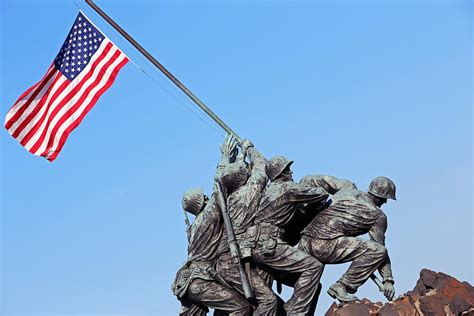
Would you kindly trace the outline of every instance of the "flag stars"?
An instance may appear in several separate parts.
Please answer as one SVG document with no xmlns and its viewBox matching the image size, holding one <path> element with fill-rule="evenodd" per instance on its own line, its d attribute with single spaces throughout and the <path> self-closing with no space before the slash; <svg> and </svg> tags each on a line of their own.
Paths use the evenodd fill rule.
<svg viewBox="0 0 474 316">
<path fill-rule="evenodd" d="M 88 20 L 81 15 L 81 17 L 77 19 L 71 31 L 68 35 L 56 58 L 54 63 L 67 78 L 71 80 L 78 76 L 80 72 L 86 68 L 92 57 L 94 55 L 105 38 L 103 34 L 98 31 Z"/>
</svg>

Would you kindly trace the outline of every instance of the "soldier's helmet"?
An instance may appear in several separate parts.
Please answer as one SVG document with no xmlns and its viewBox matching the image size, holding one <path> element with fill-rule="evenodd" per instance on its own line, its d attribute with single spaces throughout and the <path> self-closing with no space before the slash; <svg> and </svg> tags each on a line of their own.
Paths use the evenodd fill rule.
<svg viewBox="0 0 474 316">
<path fill-rule="evenodd" d="M 188 190 L 184 194 L 182 200 L 182 206 L 184 210 L 192 214 L 197 215 L 202 209 L 204 205 L 205 200 L 203 192 L 201 188 L 196 188 Z"/>
<path fill-rule="evenodd" d="M 394 182 L 390 179 L 386 177 L 377 177 L 373 179 L 369 185 L 368 192 L 378 197 L 383 198 L 396 200 L 396 187 Z"/>
<path fill-rule="evenodd" d="M 293 161 L 287 159 L 286 157 L 282 156 L 276 156 L 267 161 L 265 168 L 265 171 L 267 175 L 270 180 L 271 181 L 275 180 L 283 171 L 293 163 Z"/>
<path fill-rule="evenodd" d="M 222 182 L 227 189 L 228 192 L 230 193 L 234 191 L 246 183 L 249 176 L 248 173 L 246 164 L 242 162 L 233 163 L 228 165 L 223 169 L 222 174 Z"/>
</svg>

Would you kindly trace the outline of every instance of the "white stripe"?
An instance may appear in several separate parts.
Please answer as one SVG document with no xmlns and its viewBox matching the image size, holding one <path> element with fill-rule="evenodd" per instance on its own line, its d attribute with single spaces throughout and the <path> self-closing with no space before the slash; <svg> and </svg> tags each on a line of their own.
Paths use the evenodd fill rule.
<svg viewBox="0 0 474 316">
<path fill-rule="evenodd" d="M 60 74 L 59 73 L 60 78 L 59 79 L 52 87 L 46 101 L 44 103 L 40 110 L 40 111 L 37 112 L 36 116 L 32 119 L 30 121 L 21 132 L 18 136 L 17 139 L 20 143 L 27 134 L 36 124 L 40 119 L 42 115 L 46 110 L 47 109 L 51 99 L 56 92 L 67 79 L 66 77 Z"/>
<path fill-rule="evenodd" d="M 53 119 L 47 128 L 47 132 L 43 141 L 41 145 L 35 153 L 36 154 L 43 152 L 45 150 L 52 132 L 57 123 L 61 118 L 76 102 L 88 87 L 96 80 L 98 75 L 102 70 L 103 66 L 108 62 L 113 55 L 117 49 L 114 45 L 103 59 L 102 59 L 94 70 L 94 72 L 90 78 L 84 83 L 79 91 L 75 93 L 72 100 L 64 105 L 58 112 Z M 30 150 L 34 143 L 30 141 L 25 147 Z M 76 83 L 75 79 L 69 86 L 72 88 Z M 38 136 L 38 137 L 42 134 L 39 134 Z"/>
<path fill-rule="evenodd" d="M 5 124 L 15 115 L 22 106 L 22 105 L 26 103 L 30 97 L 36 90 L 36 88 L 42 81 L 41 79 L 41 81 L 37 83 L 33 86 L 34 88 L 24 97 L 16 102 L 9 111 L 6 116 L 5 120 Z M 49 73 L 55 69 L 54 64 L 53 65 L 49 67 L 45 76 L 43 77 L 46 78 L 49 74 Z"/>
<path fill-rule="evenodd" d="M 51 126 L 53 122 L 51 122 L 50 126 L 46 126 L 47 123 L 51 114 L 61 102 L 70 92 L 76 83 L 81 81 L 91 70 L 92 65 L 98 58 L 102 53 L 109 41 L 104 40 L 97 51 L 92 57 L 88 64 L 78 76 L 69 84 L 67 88 L 63 90 L 59 96 L 54 100 L 49 109 L 45 118 L 40 127 L 31 138 L 25 146 L 26 149 L 29 150 L 32 148 L 41 135 L 45 128 L 52 128 Z M 68 107 L 67 103 L 64 107 Z"/>
<path fill-rule="evenodd" d="M 53 74 L 49 80 L 43 87 L 39 93 L 37 95 L 30 103 L 26 105 L 26 109 L 21 115 L 8 130 L 9 133 L 13 135 L 13 134 L 21 123 L 27 118 L 29 114 L 33 111 L 36 106 L 51 87 L 52 84 L 57 74 Z"/>
<path fill-rule="evenodd" d="M 65 130 L 70 126 L 78 119 L 79 119 L 99 90 L 105 86 L 109 80 L 112 74 L 118 66 L 126 57 L 124 54 L 120 54 L 118 58 L 106 69 L 105 74 L 101 81 L 96 87 L 91 90 L 87 97 L 81 105 L 62 125 L 59 129 L 55 137 L 53 145 L 48 152 L 54 153 L 59 145 L 59 142 L 64 133 Z"/>
</svg>

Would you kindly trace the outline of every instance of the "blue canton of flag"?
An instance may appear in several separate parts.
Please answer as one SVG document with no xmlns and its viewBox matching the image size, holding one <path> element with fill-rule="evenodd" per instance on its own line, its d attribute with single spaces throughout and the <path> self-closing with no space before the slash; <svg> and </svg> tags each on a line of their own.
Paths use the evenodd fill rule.
<svg viewBox="0 0 474 316">
<path fill-rule="evenodd" d="M 56 57 L 54 61 L 56 68 L 60 70 L 69 80 L 73 80 L 85 67 L 89 62 L 92 56 L 98 49 L 105 36 L 88 21 L 80 11 L 77 17 L 70 32 L 63 45 L 59 53 Z"/>
</svg>

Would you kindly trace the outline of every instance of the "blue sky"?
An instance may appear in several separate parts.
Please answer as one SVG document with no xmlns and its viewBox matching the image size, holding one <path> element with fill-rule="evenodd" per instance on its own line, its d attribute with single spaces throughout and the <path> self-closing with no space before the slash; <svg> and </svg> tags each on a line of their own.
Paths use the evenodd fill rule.
<svg viewBox="0 0 474 316">
<path fill-rule="evenodd" d="M 353 180 L 360 188 L 366 188 L 371 179 L 382 174 L 395 180 L 399 198 L 384 207 L 389 219 L 387 245 L 392 259 L 397 296 L 413 288 L 422 267 L 430 268 L 473 283 L 472 150 L 472 4 L 467 1 L 267 1 L 261 2 L 239 1 L 102 1 L 96 2 L 180 80 L 244 138 L 250 138 L 267 157 L 282 154 L 295 161 L 293 167 L 297 181 L 306 174 L 328 174 Z M 30 155 L 2 128 L 1 135 L 1 310 L 2 315 L 97 314 L 176 315 L 180 305 L 169 289 L 174 275 L 186 257 L 185 225 L 180 205 L 182 193 L 189 187 L 201 186 L 209 193 L 224 133 L 202 114 L 82 1 L 78 3 L 86 15 L 154 80 L 129 63 L 81 124 L 71 135 L 55 163 Z M 0 113 L 5 114 L 21 93 L 41 78 L 61 46 L 78 12 L 73 1 L 1 1 L 0 6 Z M 324 291 L 343 273 L 347 265 L 326 267 L 322 280 L 324 288 L 318 306 L 318 315 L 323 314 L 333 301 Z M 359 291 L 358 296 L 385 301 L 370 280 Z"/>
</svg>

